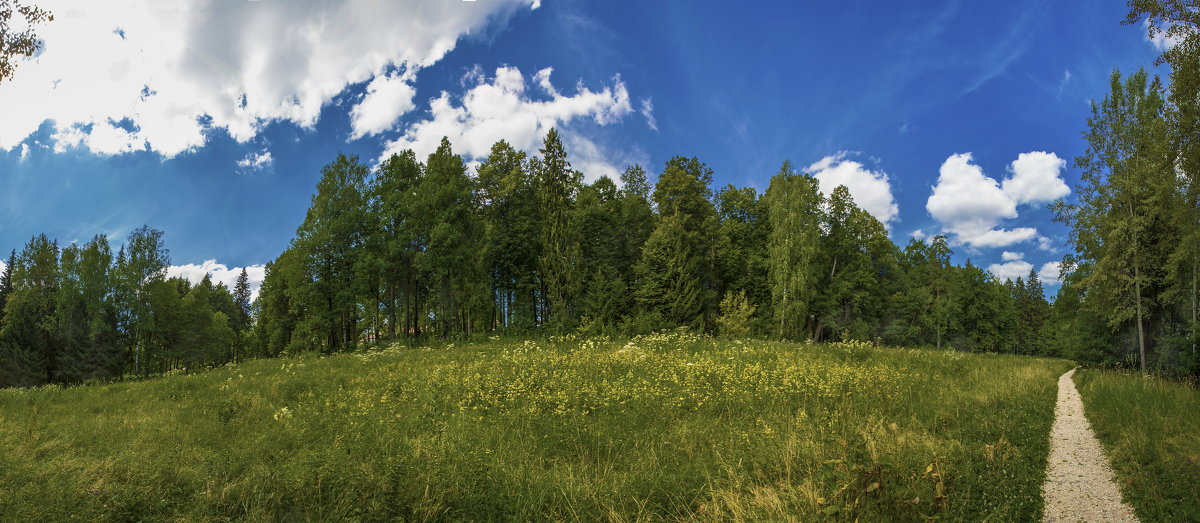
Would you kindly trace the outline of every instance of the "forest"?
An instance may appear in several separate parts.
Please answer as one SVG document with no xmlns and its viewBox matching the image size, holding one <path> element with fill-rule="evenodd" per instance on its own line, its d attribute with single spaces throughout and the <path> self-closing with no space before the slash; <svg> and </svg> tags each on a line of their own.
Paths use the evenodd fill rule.
<svg viewBox="0 0 1200 523">
<path fill-rule="evenodd" d="M 324 166 L 310 206 L 289 247 L 267 266 L 265 280 L 254 302 L 244 273 L 234 288 L 164 276 L 170 260 L 162 232 L 144 226 L 130 234 L 115 256 L 105 236 L 66 246 L 39 234 L 10 256 L 0 283 L 0 386 L 66 384 L 207 368 L 243 359 L 305 352 L 336 353 L 382 344 L 490 335 L 583 334 L 629 336 L 679 328 L 715 336 L 822 342 L 854 340 L 969 351 L 1058 356 L 1082 362 L 1176 374 L 1200 375 L 1200 50 L 1189 36 L 1159 59 L 1170 66 L 1169 83 L 1144 71 L 1112 72 L 1110 92 L 1093 106 L 1083 134 L 1087 148 L 1073 163 L 1080 179 L 1072 199 L 1054 203 L 1056 218 L 1071 230 L 1059 288 L 1051 301 L 1036 273 L 1004 282 L 974 264 L 952 265 L 950 239 L 942 236 L 895 245 L 892 232 L 856 204 L 845 186 L 823 195 L 813 177 L 784 162 L 761 195 L 754 187 L 713 187 L 713 172 L 700 158 L 675 156 L 654 175 L 634 164 L 615 180 L 602 176 L 589 183 L 572 165 L 556 130 L 549 130 L 537 154 L 527 154 L 500 140 L 478 165 L 468 165 L 446 138 L 426 159 L 406 150 L 372 166 L 355 156 L 340 155 Z M 1133 5 L 1130 21 L 1150 18 L 1150 30 L 1181 38 L 1196 22 L 1193 12 L 1152 3 Z"/>
</svg>

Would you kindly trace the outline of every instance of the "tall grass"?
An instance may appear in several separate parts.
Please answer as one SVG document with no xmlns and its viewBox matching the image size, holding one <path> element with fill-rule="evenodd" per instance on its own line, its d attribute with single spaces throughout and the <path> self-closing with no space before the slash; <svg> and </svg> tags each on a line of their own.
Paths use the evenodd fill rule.
<svg viewBox="0 0 1200 523">
<path fill-rule="evenodd" d="M 482 344 L 254 361 L 199 374 L 87 387 L 0 391 L 0 512 L 19 520 L 104 519 L 550 519 L 623 520 L 648 519 L 876 519 L 1037 520 L 1057 378 L 1070 364 L 1060 360 L 885 348 L 854 344 L 805 345 L 755 341 L 724 341 L 673 333 L 625 340 L 560 338 L 531 341 L 496 340 Z"/>
<path fill-rule="evenodd" d="M 1131 503 L 1140 519 L 1148 521 L 1200 521 L 1200 391 L 1195 386 L 1173 381 L 1123 372 L 1088 370 L 1076 373 L 1076 382 L 1083 399 L 1087 415 L 1111 459 L 1127 500 Z"/>
</svg>

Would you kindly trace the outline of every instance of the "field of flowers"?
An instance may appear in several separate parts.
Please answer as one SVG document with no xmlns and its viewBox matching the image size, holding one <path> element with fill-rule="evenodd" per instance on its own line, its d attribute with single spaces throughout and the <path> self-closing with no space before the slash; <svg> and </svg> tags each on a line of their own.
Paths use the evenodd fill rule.
<svg viewBox="0 0 1200 523">
<path fill-rule="evenodd" d="M 492 339 L 419 348 L 405 347 L 328 357 L 312 355 L 248 362 L 199 374 L 97 386 L 0 391 L 0 513 L 18 519 L 462 519 L 700 519 L 961 519 L 1040 520 L 1042 483 L 1057 377 L 1071 365 L 1061 360 L 878 347 L 851 343 L 814 345 L 717 339 L 678 332 L 624 339 L 562 337 L 536 340 Z"/>
</svg>

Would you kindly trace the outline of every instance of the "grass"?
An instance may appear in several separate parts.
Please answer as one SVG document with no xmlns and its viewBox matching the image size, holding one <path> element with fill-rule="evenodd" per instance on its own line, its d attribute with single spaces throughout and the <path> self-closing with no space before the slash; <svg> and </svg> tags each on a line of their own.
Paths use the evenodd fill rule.
<svg viewBox="0 0 1200 523">
<path fill-rule="evenodd" d="M 755 341 L 726 341 L 676 333 L 624 340 L 557 338 L 533 341 L 494 340 L 478 344 L 254 361 L 193 375 L 84 387 L 0 391 L 0 514 L 17 520 L 112 519 L 190 520 L 251 519 L 451 519 L 718 520 L 739 519 L 1038 520 L 1057 376 L 1071 366 L 1063 360 L 872 347 L 864 344 L 809 345 Z"/>
<path fill-rule="evenodd" d="M 1188 384 L 1123 372 L 1092 370 L 1077 372 L 1075 380 L 1084 402 L 1086 413 L 1112 462 L 1126 500 L 1133 506 L 1139 518 L 1148 521 L 1200 521 L 1200 394 L 1200 390 Z"/>
</svg>

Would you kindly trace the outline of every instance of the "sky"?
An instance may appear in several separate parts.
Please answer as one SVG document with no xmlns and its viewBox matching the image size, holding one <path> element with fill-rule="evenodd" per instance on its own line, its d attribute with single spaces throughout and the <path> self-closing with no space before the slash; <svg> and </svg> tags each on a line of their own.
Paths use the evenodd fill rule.
<svg viewBox="0 0 1200 523">
<path fill-rule="evenodd" d="M 714 188 L 731 184 L 764 190 L 785 160 L 818 178 L 823 192 L 846 184 L 857 204 L 884 222 L 897 245 L 945 233 L 960 264 L 969 261 L 1004 279 L 1038 271 L 1051 296 L 1057 287 L 1057 264 L 1068 251 L 1066 230 L 1046 207 L 1054 200 L 1073 197 L 1090 100 L 1104 98 L 1113 69 L 1168 74 L 1152 61 L 1170 42 L 1148 40 L 1144 27 L 1120 25 L 1127 11 L 1124 0 L 754 2 L 751 8 L 728 1 L 439 0 L 405 2 L 285 0 L 237 0 L 185 2 L 40 0 L 56 19 L 37 28 L 46 45 L 39 55 L 20 64 L 13 79 L 0 84 L 0 250 L 19 249 L 34 235 L 42 232 L 64 244 L 104 235 L 117 247 L 132 230 L 144 224 L 163 231 L 175 274 L 197 281 L 207 273 L 230 286 L 243 266 L 257 286 L 265 264 L 285 249 L 305 215 L 322 168 L 340 152 L 357 155 L 371 165 L 404 148 L 426 156 L 445 135 L 468 162 L 477 162 L 499 138 L 534 153 L 548 128 L 559 128 L 573 165 L 590 181 L 639 163 L 655 178 L 672 155 L 695 156 L 714 170 Z"/>
</svg>

